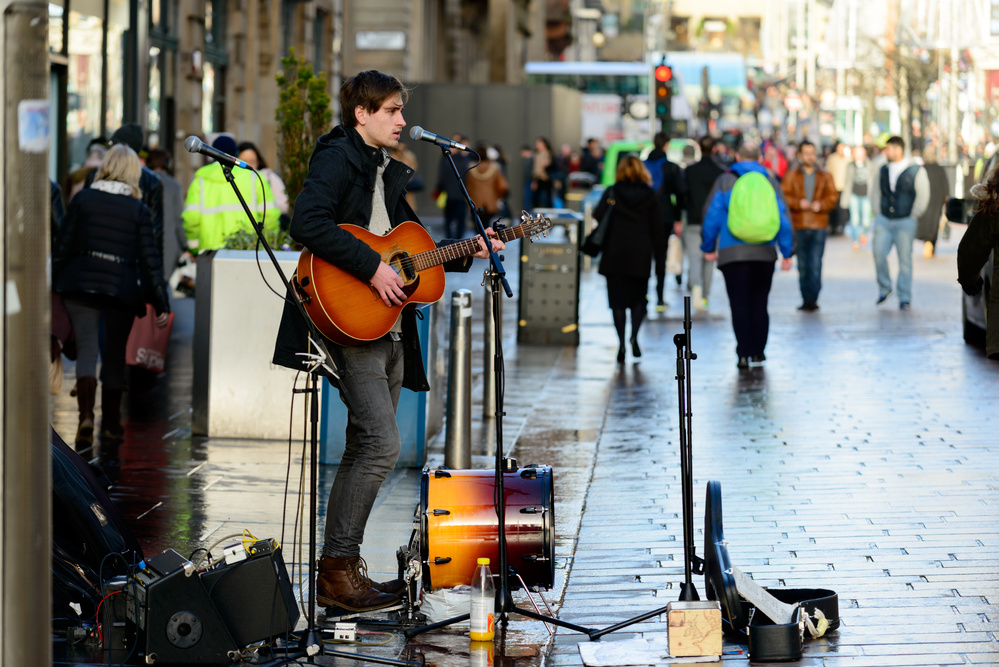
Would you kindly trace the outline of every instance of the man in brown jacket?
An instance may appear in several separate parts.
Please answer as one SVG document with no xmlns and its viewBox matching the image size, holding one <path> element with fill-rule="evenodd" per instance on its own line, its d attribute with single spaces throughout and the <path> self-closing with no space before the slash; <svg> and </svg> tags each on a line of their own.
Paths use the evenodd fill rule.
<svg viewBox="0 0 999 667">
<path fill-rule="evenodd" d="M 837 207 L 839 196 L 831 174 L 816 165 L 817 154 L 815 145 L 806 140 L 800 144 L 797 152 L 798 166 L 786 173 L 782 187 L 791 215 L 799 273 L 799 283 L 803 301 L 799 309 L 808 313 L 819 309 L 817 301 L 821 286 L 821 267 L 829 221 L 829 212 Z"/>
</svg>

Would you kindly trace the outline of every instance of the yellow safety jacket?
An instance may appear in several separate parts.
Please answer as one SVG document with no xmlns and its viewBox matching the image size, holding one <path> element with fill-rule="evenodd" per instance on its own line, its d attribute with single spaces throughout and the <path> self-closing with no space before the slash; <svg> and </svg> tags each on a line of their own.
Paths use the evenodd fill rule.
<svg viewBox="0 0 999 667">
<path fill-rule="evenodd" d="M 232 187 L 228 182 L 220 165 L 214 162 L 197 170 L 193 181 L 189 188 L 182 217 L 189 247 L 195 253 L 223 247 L 227 237 L 241 229 L 245 229 L 252 233 L 253 229 Z M 262 217 L 265 230 L 276 231 L 279 227 L 280 213 L 266 178 L 258 179 L 252 171 L 236 168 L 233 172 L 236 184 L 250 209 L 259 221 Z"/>
</svg>

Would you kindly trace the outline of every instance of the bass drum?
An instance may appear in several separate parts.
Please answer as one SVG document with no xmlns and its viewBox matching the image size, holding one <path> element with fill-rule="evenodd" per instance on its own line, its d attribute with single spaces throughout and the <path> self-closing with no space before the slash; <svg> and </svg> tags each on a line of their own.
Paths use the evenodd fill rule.
<svg viewBox="0 0 999 667">
<path fill-rule="evenodd" d="M 423 586 L 427 590 L 470 584 L 479 557 L 488 557 L 494 574 L 499 573 L 498 522 L 494 506 L 495 472 L 491 470 L 461 470 L 427 469 L 422 474 L 420 501 L 420 555 L 423 567 Z M 505 516 L 508 567 L 522 577 L 527 586 L 550 589 L 554 582 L 554 498 L 551 466 L 532 465 L 504 474 Z M 512 576 L 509 583 L 512 589 L 519 588 L 519 580 Z"/>
</svg>

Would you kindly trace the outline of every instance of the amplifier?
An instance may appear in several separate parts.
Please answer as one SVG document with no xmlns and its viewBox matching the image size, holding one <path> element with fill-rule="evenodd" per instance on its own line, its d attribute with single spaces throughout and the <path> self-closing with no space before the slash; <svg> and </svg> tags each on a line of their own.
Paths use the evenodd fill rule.
<svg viewBox="0 0 999 667">
<path fill-rule="evenodd" d="M 283 635 L 293 630 L 299 618 L 299 610 L 279 547 L 275 540 L 262 540 L 248 547 L 246 559 L 229 565 L 224 563 L 200 575 L 211 599 L 238 646 L 242 647 L 252 643 Z"/>
<path fill-rule="evenodd" d="M 125 587 L 128 617 L 139 629 L 138 649 L 147 664 L 230 664 L 240 659 L 239 649 L 249 644 L 283 634 L 294 629 L 299 613 L 279 548 L 274 540 L 262 540 L 247 549 L 243 558 L 234 562 L 220 561 L 216 566 L 201 573 L 196 572 L 192 563 L 171 548 L 150 559 Z"/>
</svg>

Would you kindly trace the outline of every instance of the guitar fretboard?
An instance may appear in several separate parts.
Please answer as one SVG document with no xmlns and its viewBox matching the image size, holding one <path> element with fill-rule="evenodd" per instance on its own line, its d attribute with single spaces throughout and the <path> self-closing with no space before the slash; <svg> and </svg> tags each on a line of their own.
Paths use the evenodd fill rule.
<svg viewBox="0 0 999 667">
<path fill-rule="evenodd" d="M 477 241 L 480 237 L 476 236 L 458 242 L 413 255 L 403 260 L 404 268 L 418 272 L 434 266 L 437 266 L 449 261 L 459 259 L 473 255 L 479 248 Z M 496 236 L 505 243 L 526 236 L 527 232 L 527 224 L 522 224 L 514 227 L 503 229 L 497 232 Z M 546 229 L 542 226 L 539 232 Z"/>
</svg>

